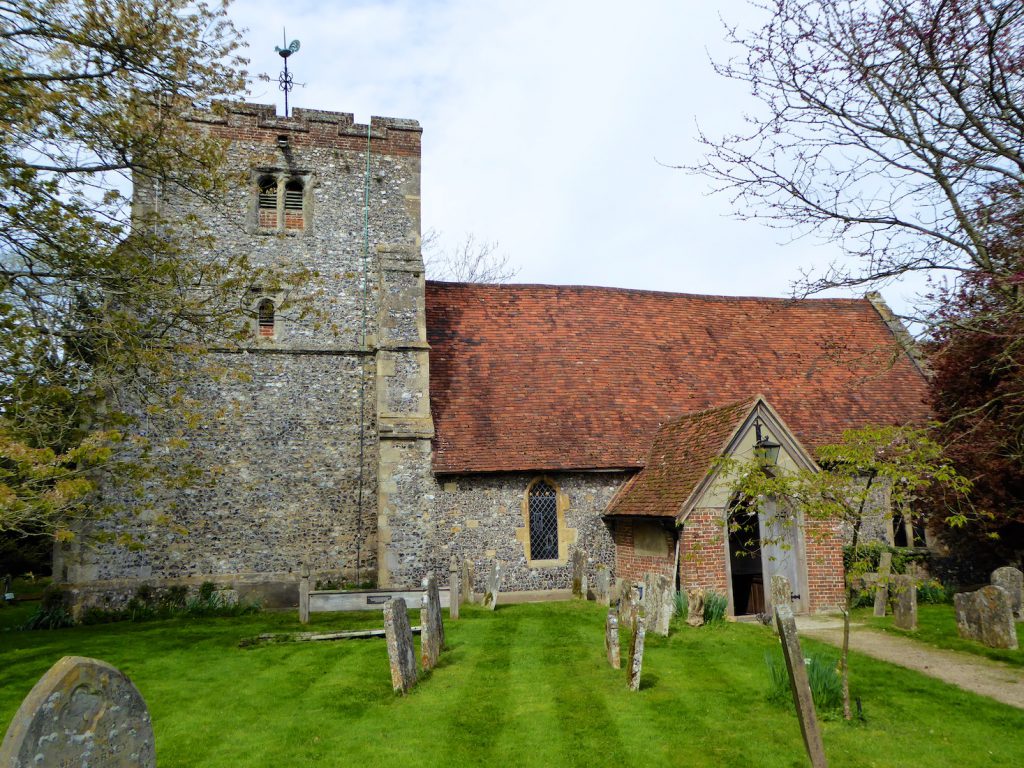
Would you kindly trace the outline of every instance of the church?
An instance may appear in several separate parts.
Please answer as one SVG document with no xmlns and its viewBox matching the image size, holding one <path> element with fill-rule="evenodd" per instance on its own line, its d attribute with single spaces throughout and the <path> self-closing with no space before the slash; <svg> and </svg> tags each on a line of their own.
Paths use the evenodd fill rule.
<svg viewBox="0 0 1024 768">
<path fill-rule="evenodd" d="M 601 564 L 616 578 L 637 579 L 650 572 L 667 575 L 681 588 L 700 586 L 727 595 L 731 615 L 763 612 L 766 579 L 775 571 L 789 576 L 796 611 L 821 611 L 843 601 L 842 530 L 822 522 L 793 527 L 783 548 L 752 553 L 728 532 L 734 504 L 715 473 L 718 456 L 751 456 L 768 448 L 779 465 L 814 467 L 814 451 L 854 427 L 927 422 L 926 383 L 911 340 L 877 293 L 856 299 L 789 299 L 711 296 L 580 286 L 426 282 L 420 247 L 420 125 L 414 120 L 379 118 L 357 125 L 352 114 L 298 109 L 284 118 L 271 106 L 234 103 L 190 118 L 224 142 L 237 183 L 222 201 L 163 194 L 163 210 L 200 220 L 215 237 L 207 258 L 243 250 L 255 265 L 307 268 L 316 277 L 298 284 L 251 285 L 246 308 L 249 339 L 208 353 L 233 376 L 193 383 L 193 396 L 209 405 L 209 417 L 191 433 L 179 459 L 202 469 L 200 481 L 180 487 L 150 486 L 145 514 L 126 509 L 95 524 L 105 536 L 57 546 L 54 573 L 84 604 L 130 593 L 143 583 L 157 587 L 210 581 L 271 605 L 295 604 L 300 564 L 307 564 L 317 580 L 392 587 L 415 587 L 427 571 L 446 572 L 452 558 L 472 560 L 480 581 L 490 560 L 503 563 L 504 589 L 522 599 L 557 597 L 571 588 L 571 555 L 582 549 L 591 581 Z M 127 534 L 144 543 L 140 548 L 118 547 L 111 539 Z M 163 515 L 175 525 L 153 525 Z"/>
</svg>

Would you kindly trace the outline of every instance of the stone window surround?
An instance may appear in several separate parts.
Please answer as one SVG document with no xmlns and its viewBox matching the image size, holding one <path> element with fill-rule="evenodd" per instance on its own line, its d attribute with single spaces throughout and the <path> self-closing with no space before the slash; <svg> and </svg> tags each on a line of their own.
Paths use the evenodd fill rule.
<svg viewBox="0 0 1024 768">
<path fill-rule="evenodd" d="M 314 173 L 306 171 L 295 171 L 264 167 L 251 170 L 250 211 L 248 217 L 251 231 L 260 234 L 270 234 L 300 237 L 312 230 L 313 219 L 312 190 L 314 179 Z M 286 183 L 297 180 L 303 187 L 303 227 L 299 229 L 285 229 L 285 217 L 284 204 Z M 259 211 L 260 181 L 269 177 L 277 182 L 277 224 L 274 228 L 260 226 Z"/>
<path fill-rule="evenodd" d="M 523 527 L 516 528 L 516 540 L 522 544 L 527 568 L 552 568 L 564 566 L 568 563 L 569 545 L 575 543 L 577 538 L 577 529 L 569 528 L 565 517 L 570 505 L 569 497 L 561 489 L 559 484 L 552 477 L 544 475 L 536 477 L 528 483 L 522 498 L 521 509 Z M 530 538 L 530 513 L 529 506 L 530 492 L 540 482 L 548 483 L 555 491 L 558 539 L 558 559 L 532 560 Z"/>
<path fill-rule="evenodd" d="M 249 304 L 249 317 L 250 337 L 259 344 L 265 345 L 278 343 L 282 340 L 286 330 L 286 325 L 281 312 L 282 305 L 286 297 L 286 293 L 282 291 L 269 291 L 258 287 L 251 289 Z M 273 318 L 273 333 L 269 335 L 262 335 L 259 321 L 260 307 L 266 300 L 272 304 Z"/>
</svg>

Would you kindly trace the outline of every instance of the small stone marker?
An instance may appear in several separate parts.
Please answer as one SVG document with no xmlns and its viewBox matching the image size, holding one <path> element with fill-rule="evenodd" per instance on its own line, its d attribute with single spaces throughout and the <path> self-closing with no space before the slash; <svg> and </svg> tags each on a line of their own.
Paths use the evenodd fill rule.
<svg viewBox="0 0 1024 768">
<path fill-rule="evenodd" d="M 394 692 L 404 693 L 409 691 L 417 682 L 417 673 L 412 631 L 408 621 L 406 602 L 403 598 L 393 598 L 386 603 L 383 610 L 386 640 Z"/>
<path fill-rule="evenodd" d="M 894 595 L 896 599 L 893 622 L 895 627 L 906 630 L 917 630 L 917 595 L 916 580 L 913 575 L 898 575 L 891 578 Z"/>
<path fill-rule="evenodd" d="M 955 594 L 954 601 L 958 630 L 961 637 L 978 641 L 992 648 L 1015 649 L 1019 647 L 1011 599 L 1004 588 L 994 585 L 988 585 L 974 592 Z"/>
<path fill-rule="evenodd" d="M 1003 588 L 1008 593 L 1013 613 L 1017 619 L 1024 619 L 1024 573 L 1015 567 L 1002 567 L 995 570 L 991 576 L 991 584 Z"/>
<path fill-rule="evenodd" d="M 886 613 L 889 595 L 889 584 L 891 576 L 892 552 L 883 552 L 880 557 L 879 567 L 874 599 L 873 615 L 876 617 L 884 617 Z"/>
<path fill-rule="evenodd" d="M 607 657 L 610 664 L 613 669 L 620 669 L 621 664 L 620 653 L 619 626 L 618 619 L 614 610 L 609 610 L 606 619 L 606 629 L 605 640 Z"/>
<path fill-rule="evenodd" d="M 116 668 L 98 659 L 70 656 L 61 659 L 43 676 L 26 697 L 10 725 L 0 748 L 0 765 L 4 768 L 28 768 L 32 766 L 100 766 L 114 768 L 155 768 L 156 762 L 152 725 L 145 701 L 130 680 Z"/>
<path fill-rule="evenodd" d="M 629 656 L 630 660 L 628 683 L 629 690 L 634 691 L 639 690 L 641 677 L 644 648 L 646 629 L 646 619 L 642 610 L 639 610 L 635 620 L 635 626 L 631 639 Z"/>
<path fill-rule="evenodd" d="M 494 560 L 487 576 L 485 584 L 485 593 L 483 603 L 484 607 L 493 611 L 496 607 L 501 586 L 503 571 L 500 561 Z"/>
<path fill-rule="evenodd" d="M 700 587 L 690 588 L 686 590 L 688 607 L 687 623 L 689 626 L 698 627 L 704 625 L 704 590 Z"/>
<path fill-rule="evenodd" d="M 473 602 L 473 593 L 474 569 L 473 563 L 468 559 L 464 559 L 462 563 L 462 598 L 468 602 Z"/>
<path fill-rule="evenodd" d="M 586 599 L 585 570 L 585 563 L 586 559 L 585 554 L 582 549 L 576 548 L 573 552 L 571 561 L 572 563 L 572 593 L 574 599 Z"/>
<path fill-rule="evenodd" d="M 310 567 L 306 564 L 301 564 L 300 569 L 299 596 L 299 621 L 303 624 L 308 624 L 310 615 Z"/>
<path fill-rule="evenodd" d="M 449 609 L 450 620 L 459 620 L 460 605 L 462 600 L 461 586 L 462 588 L 462 580 L 457 559 L 453 557 L 450 562 L 449 575 L 450 604 Z"/>
<path fill-rule="evenodd" d="M 806 750 L 813 768 L 827 768 L 826 760 L 803 655 L 791 606 L 787 604 L 775 607 L 774 612 L 795 705 Z"/>
<path fill-rule="evenodd" d="M 778 574 L 771 575 L 769 591 L 770 610 L 774 611 L 775 607 L 786 606 L 792 607 L 791 602 L 792 591 L 790 582 L 785 576 Z M 774 633 L 779 634 L 779 628 L 777 622 L 773 621 L 772 624 Z"/>
<path fill-rule="evenodd" d="M 596 601 L 601 605 L 607 607 L 611 605 L 611 593 L 610 574 L 606 565 L 604 563 L 596 565 L 595 594 Z"/>
</svg>

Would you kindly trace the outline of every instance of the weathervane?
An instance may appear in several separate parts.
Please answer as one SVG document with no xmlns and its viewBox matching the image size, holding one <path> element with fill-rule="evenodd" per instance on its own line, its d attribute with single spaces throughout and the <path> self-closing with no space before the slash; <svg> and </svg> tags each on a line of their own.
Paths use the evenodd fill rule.
<svg viewBox="0 0 1024 768">
<path fill-rule="evenodd" d="M 294 86 L 293 78 L 288 69 L 288 58 L 299 50 L 301 44 L 297 39 L 287 44 L 286 30 L 283 30 L 283 42 L 288 46 L 283 48 L 275 46 L 275 51 L 281 56 L 284 61 L 284 68 L 278 79 L 280 90 L 284 91 L 285 101 L 285 117 L 289 116 L 288 94 Z"/>
</svg>

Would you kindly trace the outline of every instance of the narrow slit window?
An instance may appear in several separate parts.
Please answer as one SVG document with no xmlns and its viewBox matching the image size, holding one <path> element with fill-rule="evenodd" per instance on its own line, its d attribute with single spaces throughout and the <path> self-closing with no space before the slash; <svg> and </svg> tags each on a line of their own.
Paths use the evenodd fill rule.
<svg viewBox="0 0 1024 768">
<path fill-rule="evenodd" d="M 303 205 L 304 192 L 302 182 L 297 180 L 290 180 L 285 184 L 284 199 L 285 229 L 292 230 L 300 230 L 304 228 Z"/>
<path fill-rule="evenodd" d="M 275 310 L 273 302 L 269 299 L 264 299 L 259 303 L 257 313 L 258 335 L 261 337 L 273 337 L 275 333 Z"/>
<path fill-rule="evenodd" d="M 277 181 L 272 177 L 264 177 L 259 180 L 258 201 L 258 207 L 259 227 L 267 229 L 276 228 L 278 223 L 277 214 Z"/>
<path fill-rule="evenodd" d="M 555 560 L 559 558 L 558 535 L 557 498 L 555 489 L 545 481 L 537 482 L 529 491 L 529 500 L 530 558 L 534 560 Z"/>
</svg>

